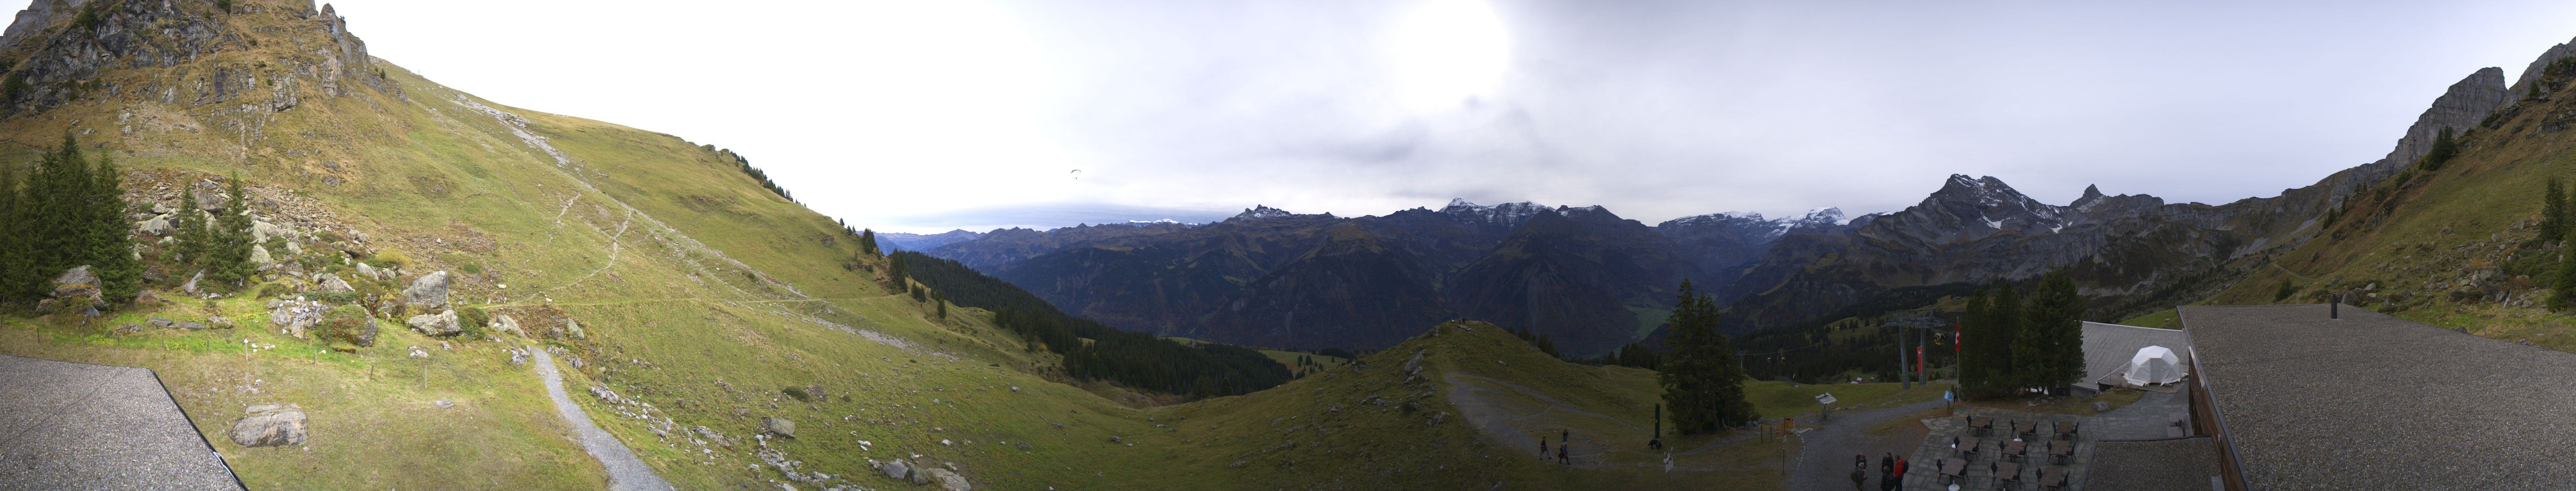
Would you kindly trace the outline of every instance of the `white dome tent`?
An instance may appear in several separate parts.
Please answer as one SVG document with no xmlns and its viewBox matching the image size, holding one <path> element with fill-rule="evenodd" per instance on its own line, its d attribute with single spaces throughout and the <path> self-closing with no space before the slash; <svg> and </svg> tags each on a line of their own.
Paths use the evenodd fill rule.
<svg viewBox="0 0 2576 491">
<path fill-rule="evenodd" d="M 2133 356 L 2125 371 L 2124 380 L 2131 385 L 2140 386 L 2155 384 L 2167 384 L 2180 381 L 2184 374 L 2179 357 L 2170 349 L 2160 346 L 2151 345 L 2141 349 Z"/>
</svg>

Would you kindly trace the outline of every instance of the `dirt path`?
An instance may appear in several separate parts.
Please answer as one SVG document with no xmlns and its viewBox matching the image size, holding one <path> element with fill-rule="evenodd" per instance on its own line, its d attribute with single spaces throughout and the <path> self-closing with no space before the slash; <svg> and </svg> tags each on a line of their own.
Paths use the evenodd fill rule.
<svg viewBox="0 0 2576 491">
<path fill-rule="evenodd" d="M 673 490 L 673 486 L 655 473 L 618 440 L 596 426 L 568 396 L 562 385 L 562 379 L 550 354 L 541 348 L 529 349 L 534 354 L 535 366 L 545 383 L 550 397 L 562 418 L 574 428 L 584 449 L 602 464 L 609 474 L 609 489 L 623 491 L 629 490 L 650 491 Z"/>
<path fill-rule="evenodd" d="M 1868 489 L 1874 489 L 1878 481 L 1878 459 L 1887 452 L 1910 457 L 1920 445 L 1926 432 L 1918 427 L 1878 435 L 1867 434 L 1864 430 L 1881 423 L 1941 407 L 1944 401 L 1935 400 L 1865 411 L 1837 412 L 1831 421 L 1801 435 L 1802 448 L 1789 483 L 1789 489 L 1796 491 L 1837 491 L 1854 489 L 1849 477 L 1854 453 L 1867 455 Z M 1802 416 L 1798 421 L 1804 426 L 1810 419 Z"/>
<path fill-rule="evenodd" d="M 1448 397 L 1461 411 L 1470 424 L 1496 443 L 1508 443 L 1507 447 L 1516 447 L 1540 457 L 1534 436 L 1520 427 L 1538 425 L 1540 421 L 1555 421 L 1571 418 L 1596 418 L 1634 429 L 1644 429 L 1631 423 L 1598 413 L 1579 409 L 1524 386 L 1477 375 L 1451 372 L 1443 377 L 1452 387 Z M 1541 402 L 1546 405 L 1533 411 L 1517 411 L 1495 400 L 1493 392 L 1506 390 Z M 1606 464 L 1594 452 L 1571 456 L 1578 467 L 1598 467 Z M 1576 449 L 1599 448 L 1602 443 L 1592 440 L 1593 435 L 1575 435 Z"/>
</svg>

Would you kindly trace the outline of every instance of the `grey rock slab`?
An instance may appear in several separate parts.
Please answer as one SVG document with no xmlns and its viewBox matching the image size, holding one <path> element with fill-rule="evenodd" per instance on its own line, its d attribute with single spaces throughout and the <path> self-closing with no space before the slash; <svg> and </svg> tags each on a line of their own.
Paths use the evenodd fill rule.
<svg viewBox="0 0 2576 491">
<path fill-rule="evenodd" d="M 437 271 L 415 279 L 410 286 L 402 292 L 406 304 L 418 307 L 443 307 L 448 304 L 450 284 L 448 272 Z"/>
</svg>

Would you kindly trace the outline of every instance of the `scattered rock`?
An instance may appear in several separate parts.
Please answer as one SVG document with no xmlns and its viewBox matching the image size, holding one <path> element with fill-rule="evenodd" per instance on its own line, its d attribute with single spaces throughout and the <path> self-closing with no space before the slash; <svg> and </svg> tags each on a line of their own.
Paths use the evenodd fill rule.
<svg viewBox="0 0 2576 491">
<path fill-rule="evenodd" d="M 146 323 L 155 328 L 168 329 L 175 328 L 175 322 L 171 319 L 156 317 L 147 318 Z"/>
<path fill-rule="evenodd" d="M 228 207 L 229 195 L 221 192 L 215 191 L 216 187 L 211 183 L 200 183 L 201 190 L 193 193 L 194 197 L 198 202 L 199 208 L 211 212 L 218 212 L 223 211 Z"/>
<path fill-rule="evenodd" d="M 794 438 L 795 426 L 793 422 L 787 419 L 778 417 L 763 417 L 760 433 L 776 435 L 787 438 Z"/>
<path fill-rule="evenodd" d="M 1120 443 L 1123 439 L 1119 436 L 1113 435 L 1108 438 L 1108 442 L 1115 443 Z"/>
<path fill-rule="evenodd" d="M 1248 464 L 1248 461 L 1244 460 L 1239 460 L 1232 463 L 1227 466 L 1229 468 L 1240 468 Z"/>
<path fill-rule="evenodd" d="M 143 329 L 142 325 L 127 323 L 129 324 L 124 324 L 114 329 L 114 332 L 120 334 L 133 334 L 141 332 Z"/>
<path fill-rule="evenodd" d="M 438 399 L 432 403 L 437 407 L 443 409 L 454 407 L 455 402 L 447 399 Z"/>
<path fill-rule="evenodd" d="M 251 249 L 250 261 L 254 266 L 263 267 L 269 266 L 275 263 L 273 256 L 267 251 L 265 246 L 254 245 Z"/>
<path fill-rule="evenodd" d="M 272 237 L 286 236 L 293 233 L 292 229 L 264 221 L 254 220 L 252 224 L 253 226 L 254 243 L 263 243 Z"/>
<path fill-rule="evenodd" d="M 567 318 L 564 323 L 564 326 L 561 332 L 563 336 L 573 339 L 585 339 L 586 336 L 582 327 L 575 320 Z"/>
<path fill-rule="evenodd" d="M 204 275 L 204 271 L 200 270 L 182 285 L 183 291 L 191 294 L 195 294 L 199 292 L 197 285 Z"/>
<path fill-rule="evenodd" d="M 306 415 L 296 404 L 281 405 L 263 405 L 251 406 L 246 409 L 246 416 L 237 421 L 230 432 L 231 439 L 240 446 L 251 447 L 288 445 L 302 445 L 306 440 Z"/>
<path fill-rule="evenodd" d="M 457 334 L 463 332 L 456 315 L 452 310 L 435 314 L 427 314 L 412 316 L 406 320 L 406 324 L 413 330 L 432 336 L 443 336 Z"/>
<path fill-rule="evenodd" d="M 176 328 L 194 331 L 195 330 L 204 330 L 208 328 L 206 324 L 188 321 L 181 321 L 176 323 Z"/>
<path fill-rule="evenodd" d="M 228 319 L 218 316 L 211 316 L 204 322 L 207 327 L 213 329 L 231 329 L 235 327 L 234 323 Z"/>
<path fill-rule="evenodd" d="M 158 237 L 172 236 L 176 231 L 175 227 L 166 216 L 157 216 L 139 223 L 134 227 L 137 233 Z"/>
<path fill-rule="evenodd" d="M 447 272 L 441 270 L 421 277 L 413 281 L 410 287 L 403 291 L 403 299 L 407 305 L 424 308 L 435 307 L 443 308 L 448 305 L 450 284 Z"/>
<path fill-rule="evenodd" d="M 378 270 L 367 263 L 361 262 L 355 264 L 357 273 L 361 276 L 371 280 L 380 280 L 382 279 Z"/>
<path fill-rule="evenodd" d="M 302 254 L 302 248 L 298 242 L 290 241 L 285 243 L 284 249 L 285 248 L 289 256 L 297 256 Z"/>
</svg>

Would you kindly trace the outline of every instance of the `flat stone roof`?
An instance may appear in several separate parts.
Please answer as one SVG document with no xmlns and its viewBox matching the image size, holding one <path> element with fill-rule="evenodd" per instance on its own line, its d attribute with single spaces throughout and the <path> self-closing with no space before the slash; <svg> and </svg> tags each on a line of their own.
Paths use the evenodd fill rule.
<svg viewBox="0 0 2576 491">
<path fill-rule="evenodd" d="M 2149 346 L 2161 346 L 2174 350 L 2181 359 L 2187 372 L 2189 367 L 2188 339 L 2182 330 L 2163 329 L 2092 322 L 2083 322 L 2082 327 L 2083 340 L 2082 344 L 2086 359 L 2086 376 L 2078 384 L 2089 383 L 2116 386 L 2122 383 L 2117 377 L 2121 370 L 2140 350 Z"/>
<path fill-rule="evenodd" d="M 0 355 L 0 489 L 76 489 L 91 490 L 162 489 L 242 489 L 241 485 L 148 369 L 94 365 Z"/>
<path fill-rule="evenodd" d="M 2341 307 L 2341 319 L 2329 319 L 2327 304 L 2270 306 L 2185 306 L 2180 312 L 2222 426 L 2232 441 L 2248 485 L 2257 490 L 2296 489 L 2576 489 L 2576 417 L 2576 354 L 2498 341 L 2425 325 L 2350 306 Z"/>
<path fill-rule="evenodd" d="M 2212 491 L 2211 479 L 2218 476 L 2217 454 L 2212 438 L 2204 436 L 2172 439 L 2131 441 L 2097 441 L 2084 488 L 2091 491 Z"/>
</svg>

